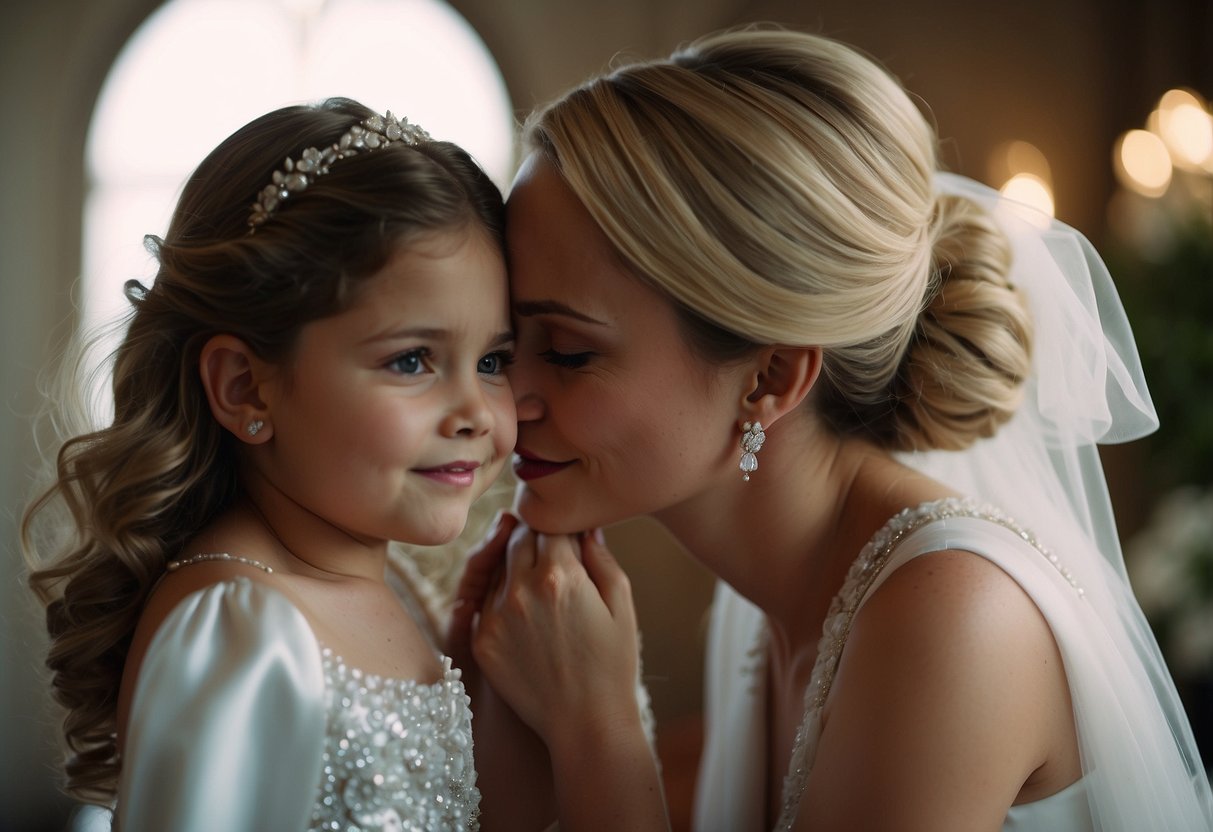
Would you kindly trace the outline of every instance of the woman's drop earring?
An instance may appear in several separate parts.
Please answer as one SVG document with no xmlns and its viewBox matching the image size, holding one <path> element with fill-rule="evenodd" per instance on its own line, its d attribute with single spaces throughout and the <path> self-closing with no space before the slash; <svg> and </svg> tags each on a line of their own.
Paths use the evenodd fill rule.
<svg viewBox="0 0 1213 832">
<path fill-rule="evenodd" d="M 743 431 L 740 444 L 743 452 L 740 461 L 740 469 L 743 473 L 743 481 L 749 481 L 751 473 L 758 468 L 757 454 L 761 449 L 766 438 L 761 422 L 745 422 L 742 427 Z"/>
<path fill-rule="evenodd" d="M 250 437 L 255 437 L 260 430 L 264 427 L 264 422 L 261 420 L 254 420 L 247 425 L 246 432 Z"/>
</svg>

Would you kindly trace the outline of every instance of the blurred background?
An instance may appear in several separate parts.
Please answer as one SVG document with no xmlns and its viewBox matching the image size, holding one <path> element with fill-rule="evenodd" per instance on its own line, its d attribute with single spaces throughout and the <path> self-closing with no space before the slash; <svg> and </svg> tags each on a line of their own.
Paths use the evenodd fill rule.
<svg viewBox="0 0 1213 832">
<path fill-rule="evenodd" d="M 33 417 L 39 405 L 38 374 L 73 330 L 105 321 L 121 310 L 121 284 L 154 274 L 141 235 L 162 232 L 182 180 L 212 146 L 253 116 L 287 103 L 343 94 L 407 115 L 439 136 L 466 144 L 505 189 L 517 160 L 515 125 L 531 108 L 622 59 L 657 56 L 708 30 L 767 20 L 838 37 L 867 51 L 898 75 L 938 126 L 946 166 L 1048 209 L 1089 236 L 1107 258 L 1129 311 L 1163 427 L 1154 438 L 1107 449 L 1105 461 L 1132 577 L 1182 690 L 1208 764 L 1213 757 L 1213 211 L 1213 3 L 1208 0 L 1021 0 L 1017 3 L 935 0 L 576 0 L 53 0 L 37 4 L 4 1 L 0 40 L 0 155 L 4 169 L 0 208 L 0 832 L 64 830 L 74 809 L 55 787 L 55 719 L 40 666 L 44 643 L 39 615 L 23 585 L 17 527 L 38 463 Z M 645 636 L 645 662 L 676 825 L 684 825 L 699 747 L 700 668 L 711 580 L 654 525 L 640 520 L 608 531 L 610 541 L 632 575 Z"/>
</svg>

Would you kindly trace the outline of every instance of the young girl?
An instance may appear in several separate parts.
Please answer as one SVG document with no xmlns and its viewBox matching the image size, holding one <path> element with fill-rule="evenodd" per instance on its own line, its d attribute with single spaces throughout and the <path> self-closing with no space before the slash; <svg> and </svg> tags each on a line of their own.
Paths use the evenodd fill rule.
<svg viewBox="0 0 1213 832">
<path fill-rule="evenodd" d="M 23 532 L 28 557 L 52 561 L 32 573 L 31 585 L 46 605 L 55 696 L 66 709 L 67 791 L 84 800 L 113 805 L 123 830 L 476 829 L 480 798 L 472 756 L 469 702 L 459 675 L 386 581 L 390 539 L 428 545 L 450 541 L 463 529 L 470 505 L 497 476 L 515 441 L 515 409 L 503 370 L 512 358 L 499 191 L 466 153 L 400 118 L 379 116 L 350 100 L 333 99 L 316 107 L 286 107 L 249 123 L 219 146 L 188 180 L 166 237 L 150 241 L 161 265 L 152 288 L 127 283 L 134 314 L 113 362 L 113 424 L 66 440 L 58 456 L 56 481 L 27 511 Z M 60 545 L 37 543 L 35 530 L 60 500 L 71 513 L 71 540 Z"/>
</svg>

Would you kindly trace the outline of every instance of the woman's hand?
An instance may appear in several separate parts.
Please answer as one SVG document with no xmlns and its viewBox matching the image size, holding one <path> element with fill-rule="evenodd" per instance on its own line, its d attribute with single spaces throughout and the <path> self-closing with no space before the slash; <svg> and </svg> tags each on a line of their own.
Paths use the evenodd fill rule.
<svg viewBox="0 0 1213 832">
<path fill-rule="evenodd" d="M 552 773 L 547 749 L 539 738 L 500 697 L 481 673 L 473 656 L 472 639 L 477 619 L 487 597 L 504 575 L 506 548 L 511 533 L 519 523 L 518 518 L 503 512 L 483 542 L 470 554 L 455 595 L 454 605 L 448 627 L 446 649 L 454 664 L 461 669 L 474 716 L 477 781 L 482 794 L 481 807 L 485 819 L 484 828 L 497 831 L 544 829 L 556 819 Z"/>
<path fill-rule="evenodd" d="M 519 524 L 519 519 L 503 511 L 497 518 L 488 536 L 469 556 L 455 594 L 453 607 L 447 631 L 446 650 L 454 665 L 463 671 L 465 684 L 472 682 L 477 670 L 472 650 L 472 636 L 475 622 L 490 591 L 499 579 L 505 563 L 506 548 L 512 532 Z"/>
<path fill-rule="evenodd" d="M 495 689 L 544 741 L 550 754 L 560 828 L 566 832 L 630 829 L 639 832 L 669 829 L 657 765 L 643 731 L 637 697 L 639 654 L 637 626 L 628 579 L 596 533 L 576 537 L 541 535 L 520 526 L 513 531 L 507 550 L 503 581 L 489 591 L 471 640 L 477 662 Z"/>
<path fill-rule="evenodd" d="M 618 727 L 629 729 L 640 722 L 636 694 L 639 654 L 637 627 L 628 579 L 597 534 L 573 536 L 539 534 L 520 526 L 511 535 L 506 556 L 504 579 L 484 602 L 472 642 L 475 658 L 497 691 L 554 751 L 569 731 L 580 734 Z"/>
</svg>

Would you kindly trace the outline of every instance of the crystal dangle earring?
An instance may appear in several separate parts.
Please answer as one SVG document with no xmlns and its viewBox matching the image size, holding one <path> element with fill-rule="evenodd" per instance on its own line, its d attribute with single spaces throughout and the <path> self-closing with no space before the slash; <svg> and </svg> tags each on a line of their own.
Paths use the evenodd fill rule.
<svg viewBox="0 0 1213 832">
<path fill-rule="evenodd" d="M 750 474 L 758 468 L 757 454 L 761 449 L 766 438 L 761 422 L 745 422 L 742 427 L 743 431 L 740 444 L 742 449 L 742 454 L 739 467 L 743 474 L 743 481 L 749 482 Z"/>
</svg>

